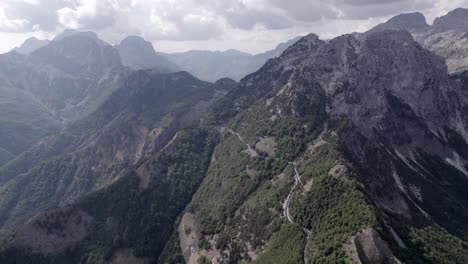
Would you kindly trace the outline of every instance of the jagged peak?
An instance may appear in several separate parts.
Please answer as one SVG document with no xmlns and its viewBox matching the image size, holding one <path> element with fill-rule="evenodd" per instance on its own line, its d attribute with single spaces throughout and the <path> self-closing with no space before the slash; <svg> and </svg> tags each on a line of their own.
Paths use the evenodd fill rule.
<svg viewBox="0 0 468 264">
<path fill-rule="evenodd" d="M 326 43 L 324 41 L 320 40 L 319 36 L 313 33 L 310 33 L 299 40 L 293 45 L 286 49 L 281 56 L 283 58 L 294 56 L 302 56 L 306 55 L 311 52 L 315 51 L 318 47 L 324 43 Z"/>
<path fill-rule="evenodd" d="M 403 27 L 411 27 L 415 28 L 424 27 L 428 27 L 429 25 L 427 24 L 425 16 L 422 13 L 418 12 L 413 12 L 411 13 L 403 13 L 395 16 L 389 19 L 386 23 L 395 25 L 399 25 Z"/>
<path fill-rule="evenodd" d="M 13 49 L 15 51 L 25 55 L 29 54 L 42 47 L 48 44 L 50 41 L 46 39 L 42 40 L 35 37 L 31 37 L 27 39 L 26 39 L 20 46 Z"/>
<path fill-rule="evenodd" d="M 53 40 L 55 42 L 61 41 L 70 37 L 81 37 L 91 39 L 96 41 L 96 43 L 103 45 L 108 45 L 107 43 L 100 39 L 96 33 L 91 31 L 79 31 L 72 29 L 65 29 L 63 32 L 56 36 Z"/>
<path fill-rule="evenodd" d="M 332 43 L 330 44 L 337 43 L 342 43 L 340 42 L 346 43 L 344 42 L 351 43 L 356 43 L 358 42 L 356 36 L 352 34 L 343 34 L 345 35 L 338 36 L 328 41 L 328 43 Z"/>
<path fill-rule="evenodd" d="M 154 49 L 152 43 L 143 38 L 143 37 L 135 35 L 130 35 L 126 37 L 118 44 L 120 45 L 137 44 L 137 45 L 146 46 L 151 46 L 152 49 Z"/>
<path fill-rule="evenodd" d="M 425 16 L 419 12 L 414 12 L 412 13 L 403 13 L 395 16 L 391 18 L 385 22 L 378 25 L 369 30 L 367 34 L 388 29 L 402 29 L 407 30 L 411 32 L 418 31 L 423 31 L 429 29 L 430 26 L 427 24 Z"/>
<path fill-rule="evenodd" d="M 320 40 L 319 36 L 314 33 L 311 33 L 301 38 L 299 41 L 305 41 L 313 43 L 320 41 Z"/>
<path fill-rule="evenodd" d="M 133 35 L 131 35 L 126 37 L 116 46 L 121 52 L 123 48 L 124 50 L 125 48 L 128 52 L 132 52 L 142 53 L 146 55 L 144 56 L 152 56 L 156 54 L 156 52 L 152 43 L 143 38 L 139 36 Z"/>
<path fill-rule="evenodd" d="M 107 69 L 111 67 L 121 66 L 121 61 L 117 50 L 110 45 L 98 38 L 95 32 L 82 32 L 74 30 L 66 30 L 57 36 L 46 46 L 31 53 L 30 57 L 34 62 L 51 64 L 62 67 L 63 63 L 59 62 L 65 58 L 68 62 L 73 61 L 67 69 L 75 74 L 79 71 L 87 72 L 85 74 L 94 74 L 98 71 Z M 84 64 L 88 67 L 83 67 Z"/>
<path fill-rule="evenodd" d="M 468 17 L 468 9 L 466 8 L 457 8 L 453 10 L 447 13 L 448 14 L 443 17 L 464 17 L 464 18 Z"/>
</svg>

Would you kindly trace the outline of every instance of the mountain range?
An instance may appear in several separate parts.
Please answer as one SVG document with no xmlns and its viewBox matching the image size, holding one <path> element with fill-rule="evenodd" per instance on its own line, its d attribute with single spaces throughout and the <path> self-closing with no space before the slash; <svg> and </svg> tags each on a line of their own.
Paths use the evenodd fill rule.
<svg viewBox="0 0 468 264">
<path fill-rule="evenodd" d="M 154 72 L 173 73 L 185 68 L 201 79 L 215 81 L 213 77 L 220 79 L 227 76 L 234 76 L 238 79 L 257 69 L 270 58 L 281 55 L 279 53 L 294 42 L 282 44 L 275 50 L 253 56 L 233 51 L 233 56 L 225 56 L 215 52 L 202 52 L 206 58 L 212 57 L 213 63 L 206 63 L 210 60 L 198 58 L 195 61 L 191 52 L 180 54 L 162 54 L 155 51 L 151 43 L 138 36 L 129 36 L 113 47 L 103 41 L 93 32 L 81 32 L 74 30 L 66 30 L 51 41 L 32 38 L 26 40 L 24 44 L 8 53 L 0 55 L 0 83 L 2 92 L 0 107 L 5 110 L 0 125 L 5 128 L 0 135 L 0 166 L 30 148 L 42 138 L 61 129 L 66 121 L 79 119 L 96 110 L 132 71 L 150 69 Z M 216 74 L 212 74 L 215 69 L 220 70 L 219 64 L 229 65 L 231 61 L 243 61 L 241 64 L 225 68 Z M 188 66 L 179 67 L 179 63 Z M 11 107 L 17 104 L 21 107 Z"/>
<path fill-rule="evenodd" d="M 247 75 L 257 70 L 269 59 L 279 56 L 288 47 L 295 43 L 300 37 L 294 38 L 284 43 L 280 43 L 275 49 L 254 55 L 236 50 L 219 51 L 197 50 L 191 50 L 186 52 L 174 53 L 169 54 L 155 51 L 152 43 L 138 36 L 128 36 L 115 46 L 119 53 L 123 65 L 127 66 L 135 70 L 148 69 L 158 70 L 162 72 L 174 72 L 182 70 L 189 72 L 198 78 L 207 81 L 214 82 L 222 78 L 229 78 L 238 81 Z M 21 46 L 12 50 L 24 54 L 28 54 L 46 45 L 50 41 L 31 38 L 25 41 Z M 63 36 L 75 34 L 79 32 L 72 30 L 66 30 L 58 38 Z"/>
<path fill-rule="evenodd" d="M 42 47 L 22 53 L 15 51 L 0 55 L 1 113 L 0 126 L 9 128 L 1 133 L 0 162 L 0 263 L 279 263 L 468 263 L 468 70 L 466 42 L 468 9 L 455 9 L 429 26 L 421 13 L 401 14 L 363 33 L 347 34 L 325 41 L 313 33 L 281 45 L 274 51 L 254 56 L 235 51 L 221 53 L 194 51 L 181 54 L 160 54 L 143 38 L 132 36 L 113 47 L 91 32 L 66 31 Z M 215 76 L 225 77 L 213 82 L 204 81 Z M 253 72 L 239 72 L 242 67 Z"/>
<path fill-rule="evenodd" d="M 236 50 L 228 50 L 223 52 L 215 51 L 210 51 L 196 50 L 179 53 L 167 54 L 161 54 L 164 56 L 182 69 L 191 73 L 196 77 L 200 79 L 213 82 L 222 78 L 229 78 L 238 81 L 247 75 L 254 72 L 260 68 L 268 59 L 277 57 L 290 46 L 300 39 L 300 37 L 296 37 L 284 43 L 279 44 L 275 49 L 259 54 L 253 55 Z"/>
</svg>

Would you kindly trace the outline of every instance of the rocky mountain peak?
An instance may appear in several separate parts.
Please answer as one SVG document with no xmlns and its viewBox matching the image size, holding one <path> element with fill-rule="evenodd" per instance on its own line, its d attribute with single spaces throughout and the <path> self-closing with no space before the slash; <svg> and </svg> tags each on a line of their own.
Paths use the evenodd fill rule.
<svg viewBox="0 0 468 264">
<path fill-rule="evenodd" d="M 65 30 L 54 38 L 53 41 L 59 41 L 65 38 L 72 36 L 79 36 L 88 38 L 93 39 L 100 42 L 104 42 L 103 41 L 99 39 L 99 38 L 95 32 L 87 31 L 80 31 L 72 29 L 65 29 Z"/>
<path fill-rule="evenodd" d="M 312 33 L 305 36 L 299 40 L 293 45 L 284 51 L 284 52 L 281 56 L 283 59 L 288 58 L 293 58 L 307 56 L 316 51 L 320 45 L 321 46 L 324 42 L 325 41 L 320 40 L 318 36 Z"/>
<path fill-rule="evenodd" d="M 311 33 L 303 37 L 298 41 L 297 40 L 296 44 L 301 43 L 301 44 L 310 43 L 308 44 L 312 46 L 322 43 L 322 40 L 320 40 L 319 36 L 313 33 Z"/>
<path fill-rule="evenodd" d="M 426 27 L 429 26 L 426 21 L 425 17 L 422 13 L 418 12 L 415 12 L 411 13 L 403 13 L 396 16 L 390 19 L 385 23 L 389 24 L 403 26 L 414 28 Z"/>
<path fill-rule="evenodd" d="M 155 50 L 152 43 L 139 36 L 129 36 L 124 39 L 117 45 L 114 47 L 117 49 L 123 64 L 136 70 L 147 69 L 154 69 L 161 72 L 173 72 L 178 70 L 177 66 L 162 56 L 158 55 Z"/>
<path fill-rule="evenodd" d="M 353 71 L 353 77 L 350 82 L 357 82 L 353 85 L 357 89 L 352 96 L 360 95 L 363 102 L 375 101 L 368 105 L 373 107 L 378 99 L 368 100 L 371 94 L 382 96 L 386 93 L 390 93 L 400 98 L 418 114 L 429 121 L 441 121 L 445 118 L 436 114 L 446 112 L 448 104 L 447 93 L 449 89 L 446 64 L 443 59 L 422 48 L 407 31 L 397 30 L 387 30 L 369 35 L 363 43 Z M 386 112 L 383 108 L 375 112 Z"/>
<path fill-rule="evenodd" d="M 131 35 L 133 36 L 128 36 L 125 38 L 117 45 L 118 49 L 130 49 L 134 51 L 137 51 L 148 54 L 154 54 L 155 52 L 154 48 L 151 42 L 150 42 L 139 36 Z"/>
<path fill-rule="evenodd" d="M 414 48 L 419 45 L 415 42 L 412 36 L 408 31 L 402 30 L 383 30 L 385 31 L 376 32 L 369 35 L 363 43 L 368 45 L 367 46 L 372 49 L 387 49 L 389 51 L 397 46 L 408 47 Z"/>
<path fill-rule="evenodd" d="M 33 61 L 45 64 L 52 64 L 65 71 L 72 73 L 85 72 L 93 75 L 97 72 L 101 72 L 113 67 L 120 66 L 121 62 L 117 50 L 105 42 L 98 38 L 96 34 L 92 32 L 80 32 L 72 30 L 66 30 L 43 48 L 31 53 L 31 58 Z"/>
<path fill-rule="evenodd" d="M 32 37 L 25 40 L 25 41 L 20 47 L 14 48 L 14 52 L 15 51 L 22 54 L 29 54 L 34 51 L 46 45 L 51 41 L 47 40 L 41 40 L 34 37 Z"/>
<path fill-rule="evenodd" d="M 416 12 L 412 13 L 406 13 L 400 14 L 391 18 L 387 21 L 376 26 L 368 32 L 373 32 L 380 31 L 388 29 L 402 29 L 407 30 L 411 32 L 416 32 L 423 31 L 429 28 L 429 25 L 427 24 L 425 16 L 422 13 Z"/>
<path fill-rule="evenodd" d="M 362 129 L 362 134 L 371 134 L 384 116 L 368 119 L 375 113 L 384 113 L 392 111 L 386 101 L 389 94 L 396 97 L 411 108 L 414 113 L 429 124 L 443 124 L 448 122 L 446 115 L 453 114 L 455 110 L 449 102 L 453 102 L 453 98 L 449 98 L 453 90 L 449 83 L 446 64 L 442 58 L 424 49 L 412 38 L 411 34 L 404 30 L 385 30 L 369 34 L 363 41 L 359 41 L 352 35 L 344 35 L 333 39 L 325 43 L 313 35 L 307 36 L 288 49 L 282 56 L 266 65 L 261 71 L 244 80 L 244 86 L 259 79 L 263 82 L 267 79 L 264 75 L 270 72 L 275 77 L 264 87 L 274 87 L 275 99 L 271 105 L 272 108 L 281 109 L 283 113 L 307 114 L 307 110 L 303 109 L 305 104 L 322 100 L 325 95 L 329 98 L 329 112 L 337 116 L 346 116 Z M 273 94 L 266 92 L 267 96 Z M 305 102 L 300 100 L 306 98 Z"/>
<path fill-rule="evenodd" d="M 444 16 L 439 17 L 434 20 L 433 27 L 436 31 L 446 31 L 451 30 L 468 32 L 468 9 L 462 8 L 458 8 L 452 11 L 451 11 Z"/>
<path fill-rule="evenodd" d="M 405 13 L 395 16 L 388 20 L 385 24 L 392 26 L 395 28 L 404 29 L 414 29 L 425 28 L 429 26 L 426 21 L 425 17 L 422 13 L 418 12 L 413 12 L 415 13 Z"/>
</svg>

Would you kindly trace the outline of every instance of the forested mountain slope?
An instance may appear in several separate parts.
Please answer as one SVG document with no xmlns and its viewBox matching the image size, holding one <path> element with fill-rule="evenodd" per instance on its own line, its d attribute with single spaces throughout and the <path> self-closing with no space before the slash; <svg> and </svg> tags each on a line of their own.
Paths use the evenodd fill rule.
<svg viewBox="0 0 468 264">
<path fill-rule="evenodd" d="M 217 97 L 225 91 L 215 89 L 212 84 L 200 81 L 185 72 L 176 73 L 169 75 L 154 73 L 150 71 L 138 71 L 131 75 L 117 91 L 93 114 L 68 126 L 64 130 L 45 139 L 41 143 L 1 169 L 0 205 L 1 225 L 4 229 L 15 226 L 41 210 L 67 204 L 84 194 L 105 187 L 117 179 L 130 167 L 161 149 L 176 135 L 178 130 L 188 125 Z"/>
</svg>

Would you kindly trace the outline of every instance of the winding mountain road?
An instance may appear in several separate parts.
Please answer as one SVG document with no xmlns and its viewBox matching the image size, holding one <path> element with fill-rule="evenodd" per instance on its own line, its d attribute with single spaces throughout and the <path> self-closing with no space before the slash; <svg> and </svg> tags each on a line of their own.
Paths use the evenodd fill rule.
<svg viewBox="0 0 468 264">
<path fill-rule="evenodd" d="M 237 136 L 240 141 L 247 146 L 247 151 L 251 157 L 254 157 L 258 155 L 258 153 L 247 143 L 246 143 L 240 135 L 240 134 L 230 129 L 227 129 L 228 132 L 232 134 Z"/>
<path fill-rule="evenodd" d="M 290 191 L 283 205 L 283 214 L 284 216 L 290 224 L 295 224 L 300 226 L 303 231 L 306 235 L 305 242 L 304 240 L 302 251 L 302 260 L 303 264 L 307 263 L 305 255 L 305 248 L 308 239 L 311 235 L 311 231 L 297 223 L 296 224 L 290 214 L 290 205 L 293 193 L 299 184 L 302 184 L 300 175 L 297 169 L 295 161 L 289 163 L 293 165 L 294 171 L 294 183 L 290 190 Z M 247 146 L 247 151 L 253 156 L 258 155 L 256 151 L 248 144 L 244 141 L 240 134 L 230 129 L 227 129 L 228 132 L 232 134 L 237 136 L 240 141 Z"/>
<path fill-rule="evenodd" d="M 303 264 L 307 263 L 305 255 L 305 247 L 307 243 L 307 241 L 311 234 L 311 231 L 297 223 L 295 223 L 290 214 L 290 205 L 293 193 L 299 184 L 302 184 L 301 179 L 301 177 L 294 162 L 290 163 L 293 165 L 294 171 L 294 183 L 284 203 L 283 204 L 283 213 L 284 217 L 288 220 L 289 223 L 299 225 L 303 231 L 306 235 L 305 242 L 304 240 L 302 251 L 302 260 Z"/>
</svg>

